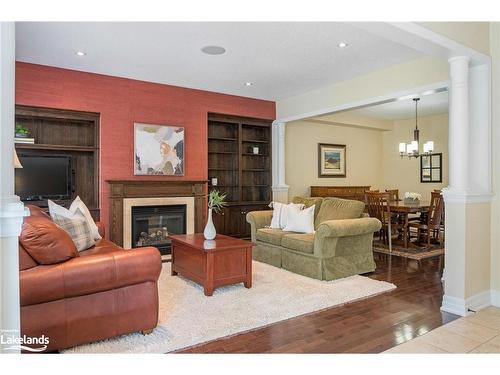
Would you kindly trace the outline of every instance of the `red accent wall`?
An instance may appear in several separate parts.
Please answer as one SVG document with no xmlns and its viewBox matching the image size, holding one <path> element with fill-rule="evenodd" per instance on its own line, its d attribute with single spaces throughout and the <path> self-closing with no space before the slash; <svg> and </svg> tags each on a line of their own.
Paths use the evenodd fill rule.
<svg viewBox="0 0 500 375">
<path fill-rule="evenodd" d="M 39 65 L 16 62 L 16 104 L 95 112 L 100 113 L 100 197 L 101 221 L 108 224 L 108 179 L 154 180 L 207 179 L 207 112 L 220 113 L 266 119 L 275 119 L 275 103 L 273 102 L 141 81 Z M 171 125 L 185 127 L 185 177 L 165 177 L 133 176 L 133 126 L 134 122 Z"/>
</svg>

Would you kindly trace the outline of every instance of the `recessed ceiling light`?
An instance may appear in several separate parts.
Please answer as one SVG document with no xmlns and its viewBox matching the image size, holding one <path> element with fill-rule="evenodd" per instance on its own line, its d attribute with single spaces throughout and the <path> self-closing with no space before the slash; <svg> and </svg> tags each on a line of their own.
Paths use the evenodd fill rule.
<svg viewBox="0 0 500 375">
<path fill-rule="evenodd" d="M 254 84 L 251 82 L 247 82 L 246 81 L 245 86 L 251 86 Z"/>
<path fill-rule="evenodd" d="M 345 42 L 341 42 L 336 45 L 340 48 L 344 48 L 348 46 L 349 45 Z"/>
<path fill-rule="evenodd" d="M 76 54 L 77 56 L 81 57 L 86 55 L 86 53 L 82 51 L 77 51 Z"/>
<path fill-rule="evenodd" d="M 202 52 L 209 55 L 221 55 L 225 53 L 226 51 L 224 47 L 218 46 L 210 45 L 212 46 L 206 46 L 202 48 L 201 49 Z"/>
</svg>

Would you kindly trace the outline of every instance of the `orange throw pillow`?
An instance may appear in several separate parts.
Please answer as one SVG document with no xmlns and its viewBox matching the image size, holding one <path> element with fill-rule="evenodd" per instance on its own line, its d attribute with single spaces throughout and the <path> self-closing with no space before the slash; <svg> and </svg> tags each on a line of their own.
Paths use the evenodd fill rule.
<svg viewBox="0 0 500 375">
<path fill-rule="evenodd" d="M 47 218 L 42 216 L 31 216 L 24 219 L 22 230 L 19 241 L 24 248 L 37 263 L 46 265 L 60 263 L 74 257 L 79 256 L 75 245 L 68 233 Z"/>
</svg>

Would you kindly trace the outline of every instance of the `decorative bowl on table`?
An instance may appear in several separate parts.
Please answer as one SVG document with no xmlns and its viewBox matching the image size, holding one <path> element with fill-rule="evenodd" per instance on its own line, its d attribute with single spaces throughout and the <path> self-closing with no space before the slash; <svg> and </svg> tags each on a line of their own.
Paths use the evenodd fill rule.
<svg viewBox="0 0 500 375">
<path fill-rule="evenodd" d="M 416 205 L 418 205 L 419 204 L 422 197 L 421 194 L 413 192 L 406 192 L 404 196 L 404 204 L 411 205 L 411 204 Z"/>
</svg>

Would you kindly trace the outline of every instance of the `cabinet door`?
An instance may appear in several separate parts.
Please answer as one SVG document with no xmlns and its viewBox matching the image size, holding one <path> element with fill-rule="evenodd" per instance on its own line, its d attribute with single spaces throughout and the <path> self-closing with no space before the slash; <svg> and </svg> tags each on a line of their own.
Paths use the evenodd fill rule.
<svg viewBox="0 0 500 375">
<path fill-rule="evenodd" d="M 244 223 L 242 219 L 244 215 L 241 206 L 233 206 L 228 208 L 226 212 L 227 212 L 225 219 L 225 234 L 230 236 L 239 237 L 244 237 L 245 228 L 242 224 Z"/>
<path fill-rule="evenodd" d="M 222 231 L 216 226 L 218 233 L 224 234 L 230 236 L 241 238 L 251 238 L 251 231 L 250 224 L 246 220 L 246 213 L 253 211 L 267 210 L 271 209 L 267 206 L 259 205 L 248 205 L 246 206 L 232 206 L 225 209 L 224 232 Z"/>
<path fill-rule="evenodd" d="M 226 234 L 225 221 L 227 209 L 223 209 L 220 213 L 213 212 L 212 215 L 212 219 L 217 233 L 224 234 Z"/>
</svg>

